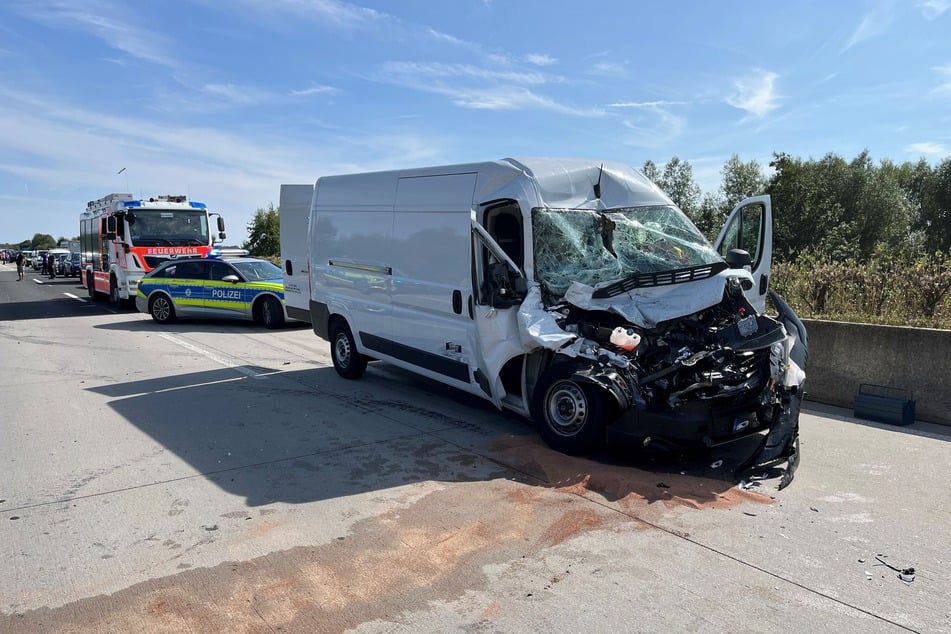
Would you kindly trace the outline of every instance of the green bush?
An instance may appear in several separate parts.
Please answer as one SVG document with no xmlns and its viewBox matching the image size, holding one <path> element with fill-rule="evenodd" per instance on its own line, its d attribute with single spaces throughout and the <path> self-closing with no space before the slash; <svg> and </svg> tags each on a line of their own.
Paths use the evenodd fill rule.
<svg viewBox="0 0 951 634">
<path fill-rule="evenodd" d="M 806 254 L 791 262 L 773 263 L 771 286 L 790 303 L 801 317 L 889 325 L 951 329 L 951 253 L 939 253 L 909 261 L 898 255 L 880 251 L 866 262 L 850 260 L 838 261 Z"/>
</svg>

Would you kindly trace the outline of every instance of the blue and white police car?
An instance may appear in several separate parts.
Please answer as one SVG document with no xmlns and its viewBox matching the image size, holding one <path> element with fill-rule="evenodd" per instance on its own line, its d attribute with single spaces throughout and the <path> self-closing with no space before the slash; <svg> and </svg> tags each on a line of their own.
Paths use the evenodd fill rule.
<svg viewBox="0 0 951 634">
<path fill-rule="evenodd" d="M 219 259 L 210 257 L 169 260 L 150 272 L 140 280 L 136 297 L 136 307 L 141 312 L 148 313 L 157 323 L 172 323 L 179 317 L 233 318 L 252 320 L 270 329 L 283 327 L 287 319 L 284 301 L 283 272 L 279 267 L 266 260 L 250 257 Z"/>
</svg>

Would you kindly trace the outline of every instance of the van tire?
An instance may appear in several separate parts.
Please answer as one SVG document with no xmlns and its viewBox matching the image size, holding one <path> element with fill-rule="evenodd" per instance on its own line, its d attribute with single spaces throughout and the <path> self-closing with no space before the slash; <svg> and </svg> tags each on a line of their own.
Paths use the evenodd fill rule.
<svg viewBox="0 0 951 634">
<path fill-rule="evenodd" d="M 367 366 L 367 357 L 357 352 L 355 341 L 347 323 L 338 320 L 331 328 L 331 355 L 335 369 L 340 376 L 347 379 L 359 379 L 364 373 Z"/>
<path fill-rule="evenodd" d="M 549 446 L 558 451 L 572 455 L 584 454 L 600 447 L 604 443 L 605 425 L 605 410 L 604 395 L 593 385 L 576 381 L 572 377 L 579 367 L 576 363 L 565 362 L 551 366 L 541 375 L 533 394 L 531 412 L 540 434 Z"/>
<path fill-rule="evenodd" d="M 267 296 L 262 299 L 261 305 L 259 310 L 261 323 L 266 329 L 278 329 L 283 327 L 285 323 L 283 308 L 280 302 L 273 297 Z"/>
</svg>

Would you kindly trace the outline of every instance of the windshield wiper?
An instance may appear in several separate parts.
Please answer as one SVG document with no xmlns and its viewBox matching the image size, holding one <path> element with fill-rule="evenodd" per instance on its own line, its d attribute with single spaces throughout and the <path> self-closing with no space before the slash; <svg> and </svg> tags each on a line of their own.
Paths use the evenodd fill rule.
<svg viewBox="0 0 951 634">
<path fill-rule="evenodd" d="M 617 260 L 618 257 L 613 247 L 613 242 L 615 226 L 615 222 L 603 211 L 599 211 L 602 219 L 601 230 L 601 237 L 604 248 Z"/>
</svg>

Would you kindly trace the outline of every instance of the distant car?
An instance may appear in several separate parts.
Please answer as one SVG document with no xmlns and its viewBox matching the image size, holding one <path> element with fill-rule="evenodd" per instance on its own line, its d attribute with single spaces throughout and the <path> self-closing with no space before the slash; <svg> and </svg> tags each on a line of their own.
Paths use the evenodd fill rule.
<svg viewBox="0 0 951 634">
<path fill-rule="evenodd" d="M 69 266 L 69 261 L 70 253 L 64 253 L 60 254 L 56 254 L 56 258 L 54 263 L 56 275 L 61 276 L 68 276 Z"/>
<path fill-rule="evenodd" d="M 82 267 L 81 253 L 75 252 L 70 254 L 69 258 L 66 260 L 65 269 L 65 274 L 67 277 L 80 276 Z"/>
<path fill-rule="evenodd" d="M 283 327 L 287 318 L 284 300 L 283 272 L 279 267 L 266 260 L 248 257 L 242 257 L 225 260 L 212 258 L 194 258 L 165 262 L 140 280 L 135 304 L 139 311 L 150 315 L 158 323 L 172 323 L 179 317 L 231 318 L 254 320 L 270 329 Z"/>
</svg>

